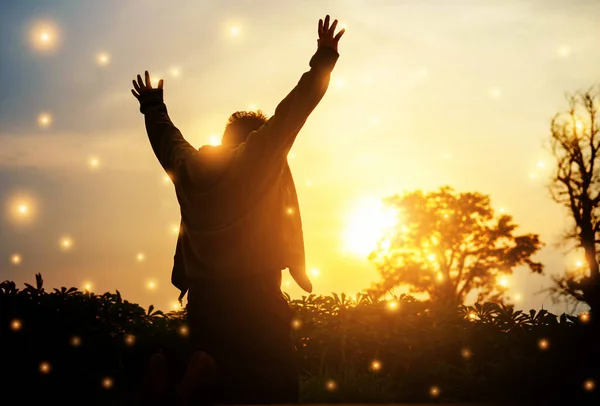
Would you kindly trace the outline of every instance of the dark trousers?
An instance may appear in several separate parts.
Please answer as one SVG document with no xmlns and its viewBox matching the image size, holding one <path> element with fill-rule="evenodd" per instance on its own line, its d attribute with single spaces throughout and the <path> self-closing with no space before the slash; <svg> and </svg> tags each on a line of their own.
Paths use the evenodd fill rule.
<svg viewBox="0 0 600 406">
<path fill-rule="evenodd" d="M 266 282 L 254 280 L 247 283 L 238 283 L 234 286 L 211 286 L 203 285 L 190 287 L 187 306 L 190 341 L 193 351 L 204 350 L 215 359 L 221 372 L 219 381 L 200 390 L 204 403 L 239 404 L 251 404 L 298 403 L 299 381 L 295 357 L 295 349 L 291 330 L 292 312 L 282 295 L 279 286 L 271 280 Z"/>
</svg>

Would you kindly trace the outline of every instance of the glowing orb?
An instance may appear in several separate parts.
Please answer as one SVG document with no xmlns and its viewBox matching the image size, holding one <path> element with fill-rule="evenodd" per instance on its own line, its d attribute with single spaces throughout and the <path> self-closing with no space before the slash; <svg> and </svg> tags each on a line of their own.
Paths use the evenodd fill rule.
<svg viewBox="0 0 600 406">
<path fill-rule="evenodd" d="M 138 261 L 141 262 L 145 259 L 145 257 L 143 253 L 138 253 L 137 258 Z"/>
<path fill-rule="evenodd" d="M 295 158 L 295 154 L 293 153 L 291 153 L 290 156 L 290 158 L 294 159 Z"/>
<path fill-rule="evenodd" d="M 256 105 L 254 104 L 250 104 L 249 107 L 250 110 L 254 110 L 256 109 Z"/>
<path fill-rule="evenodd" d="M 499 279 L 498 284 L 503 287 L 507 287 L 508 286 L 508 282 L 507 278 L 503 277 Z"/>
<path fill-rule="evenodd" d="M 99 65 L 104 66 L 110 63 L 110 56 L 106 53 L 99 53 L 97 57 L 97 61 Z"/>
<path fill-rule="evenodd" d="M 583 261 L 579 260 L 576 261 L 576 266 L 578 267 L 582 267 L 583 265 Z"/>
<path fill-rule="evenodd" d="M 233 36 L 238 36 L 240 33 L 240 28 L 236 26 L 230 28 L 230 34 Z"/>
<path fill-rule="evenodd" d="M 339 88 L 343 87 L 344 84 L 344 80 L 342 79 L 336 79 L 335 84 L 335 86 Z"/>
<path fill-rule="evenodd" d="M 46 113 L 41 113 L 38 117 L 38 124 L 40 127 L 45 128 L 51 125 L 52 121 L 52 118 L 50 114 Z"/>
<path fill-rule="evenodd" d="M 165 174 L 163 178 L 163 182 L 165 183 L 169 183 L 171 180 L 170 176 L 167 174 Z"/>
<path fill-rule="evenodd" d="M 99 167 L 100 166 L 100 162 L 98 158 L 96 157 L 91 157 L 89 160 L 89 166 L 93 169 L 95 169 Z"/>
<path fill-rule="evenodd" d="M 429 392 L 432 397 L 436 397 L 439 396 L 440 392 L 440 391 L 439 387 L 435 386 L 431 387 Z"/>
<path fill-rule="evenodd" d="M 215 134 L 211 134 L 209 137 L 209 145 L 216 146 L 220 145 L 221 144 L 221 140 L 219 136 Z"/>
<path fill-rule="evenodd" d="M 180 232 L 180 226 L 175 224 L 171 226 L 171 230 L 173 234 L 179 234 Z"/>
<path fill-rule="evenodd" d="M 546 339 L 540 339 L 538 342 L 538 347 L 542 350 L 546 350 L 548 347 L 549 349 L 549 341 Z"/>
<path fill-rule="evenodd" d="M 84 290 L 90 292 L 92 288 L 92 284 L 88 282 L 84 284 Z"/>
<path fill-rule="evenodd" d="M 463 348 L 461 351 L 461 356 L 466 359 L 470 359 L 472 357 L 472 353 L 470 349 L 468 348 Z"/>
<path fill-rule="evenodd" d="M 289 208 L 285 211 L 289 214 L 293 214 L 293 212 L 294 212 L 292 208 Z"/>
<path fill-rule="evenodd" d="M 558 54 L 563 57 L 566 57 L 569 53 L 569 48 L 567 46 L 563 46 L 558 49 Z"/>
<path fill-rule="evenodd" d="M 332 391 L 336 390 L 337 386 L 335 381 L 331 380 L 330 380 L 326 382 L 326 389 L 330 391 Z"/>
<path fill-rule="evenodd" d="M 181 326 L 178 331 L 179 331 L 180 335 L 185 336 L 187 336 L 189 332 L 188 327 L 186 326 Z"/>
<path fill-rule="evenodd" d="M 520 301 L 522 297 L 521 296 L 520 294 L 515 294 L 515 301 Z"/>
<path fill-rule="evenodd" d="M 15 331 L 20 331 L 22 327 L 22 324 L 20 320 L 16 319 L 14 319 L 10 324 L 12 330 Z"/>
<path fill-rule="evenodd" d="M 595 381 L 592 379 L 586 379 L 588 380 L 584 381 L 583 386 L 586 391 L 593 391 L 595 388 Z"/>
<path fill-rule="evenodd" d="M 371 363 L 370 368 L 373 371 L 378 371 L 380 370 L 382 366 L 380 361 L 375 360 Z"/>
<path fill-rule="evenodd" d="M 583 128 L 583 122 L 579 120 L 576 120 L 576 122 L 575 126 L 578 130 L 582 130 Z"/>
<path fill-rule="evenodd" d="M 320 275 L 320 273 L 319 269 L 315 268 L 312 268 L 311 270 L 311 274 L 316 277 Z"/>
<path fill-rule="evenodd" d="M 71 249 L 73 244 L 73 242 L 71 238 L 67 236 L 63 237 L 62 237 L 60 241 L 60 246 L 63 251 L 66 251 Z"/>
<path fill-rule="evenodd" d="M 60 43 L 60 32 L 57 25 L 50 21 L 39 21 L 32 24 L 29 30 L 29 38 L 31 46 L 37 51 L 44 53 L 50 53 L 56 49 L 57 49 Z"/>
<path fill-rule="evenodd" d="M 302 324 L 300 320 L 296 319 L 295 318 L 292 322 L 292 326 L 294 329 L 298 329 L 300 328 Z"/>
<path fill-rule="evenodd" d="M 346 229 L 343 237 L 344 241 L 344 249 L 357 255 L 364 257 L 377 248 L 377 244 L 398 222 L 398 214 L 397 210 L 387 207 L 379 200 L 375 199 L 364 199 L 357 203 L 349 215 Z"/>
<path fill-rule="evenodd" d="M 42 374 L 46 374 L 50 373 L 51 369 L 51 365 L 47 362 L 41 362 L 39 366 L 39 370 Z"/>
<path fill-rule="evenodd" d="M 391 310 L 397 310 L 399 306 L 398 302 L 394 300 L 392 300 L 387 303 L 387 307 Z"/>
<path fill-rule="evenodd" d="M 309 180 L 307 180 L 306 183 L 307 186 L 311 186 L 312 184 L 313 183 Z"/>
<path fill-rule="evenodd" d="M 21 256 L 18 254 L 13 254 L 11 257 L 11 262 L 16 265 L 20 264 L 22 260 Z"/>
<path fill-rule="evenodd" d="M 75 347 L 79 347 L 81 344 L 81 338 L 77 336 L 73 336 L 70 341 L 71 346 Z"/>
<path fill-rule="evenodd" d="M 102 381 L 102 385 L 105 389 L 109 389 L 112 388 L 113 384 L 113 382 L 112 378 L 108 377 L 105 377 Z"/>
<path fill-rule="evenodd" d="M 152 280 L 147 282 L 147 287 L 149 290 L 153 290 L 157 288 L 157 285 L 155 281 Z"/>
<path fill-rule="evenodd" d="M 8 219 L 13 222 L 24 225 L 32 223 L 36 216 L 36 208 L 33 197 L 23 194 L 15 194 L 6 202 Z"/>
<path fill-rule="evenodd" d="M 581 313 L 579 317 L 580 321 L 584 323 L 587 323 L 590 319 L 590 314 L 588 313 Z"/>
<path fill-rule="evenodd" d="M 181 70 L 179 68 L 175 67 L 174 67 L 170 69 L 170 72 L 173 77 L 179 77 L 181 74 Z"/>
<path fill-rule="evenodd" d="M 500 208 L 499 211 L 501 213 L 505 213 L 505 209 L 504 208 Z"/>
<path fill-rule="evenodd" d="M 131 334 L 126 334 L 124 337 L 124 339 L 125 343 L 129 346 L 131 346 L 135 344 L 135 336 Z"/>
<path fill-rule="evenodd" d="M 285 285 L 289 287 L 291 285 L 290 281 L 286 281 L 285 284 Z"/>
</svg>

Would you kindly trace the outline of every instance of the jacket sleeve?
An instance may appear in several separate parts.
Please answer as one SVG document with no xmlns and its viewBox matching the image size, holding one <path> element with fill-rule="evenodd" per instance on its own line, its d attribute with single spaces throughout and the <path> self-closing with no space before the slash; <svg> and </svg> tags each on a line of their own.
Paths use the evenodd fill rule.
<svg viewBox="0 0 600 406">
<path fill-rule="evenodd" d="M 300 130 L 311 113 L 323 97 L 328 87 L 330 80 L 330 75 L 340 55 L 334 49 L 324 47 L 318 49 L 309 62 L 310 70 L 304 73 L 295 87 L 278 105 L 273 116 L 259 129 L 251 133 L 245 142 L 240 145 L 237 149 L 236 163 L 233 170 L 240 175 L 245 174 L 246 182 L 249 176 L 264 177 L 265 173 L 271 169 L 282 170 L 288 154 Z"/>
<path fill-rule="evenodd" d="M 220 161 L 213 157 L 219 154 L 211 153 L 207 154 L 205 149 L 199 151 L 184 139 L 180 131 L 172 122 L 168 114 L 167 108 L 163 101 L 163 89 L 154 89 L 140 95 L 140 111 L 144 114 L 146 130 L 153 150 L 159 162 L 175 184 L 190 181 L 195 184 L 201 184 L 211 177 L 215 164 Z"/>
</svg>

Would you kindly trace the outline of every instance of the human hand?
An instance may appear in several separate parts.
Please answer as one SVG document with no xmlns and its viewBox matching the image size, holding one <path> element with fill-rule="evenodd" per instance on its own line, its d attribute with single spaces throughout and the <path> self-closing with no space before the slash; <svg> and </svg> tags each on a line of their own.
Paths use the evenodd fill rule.
<svg viewBox="0 0 600 406">
<path fill-rule="evenodd" d="M 338 43 L 345 31 L 345 28 L 341 29 L 334 37 L 334 33 L 339 20 L 335 19 L 329 27 L 330 15 L 326 15 L 324 23 L 322 19 L 319 20 L 318 28 L 318 32 L 319 38 L 317 41 L 319 48 L 326 47 L 333 48 L 337 53 L 338 49 Z"/>
<path fill-rule="evenodd" d="M 137 83 L 136 80 L 131 81 L 133 82 L 134 89 L 130 89 L 132 93 L 136 99 L 140 100 L 140 96 L 154 89 L 152 87 L 150 76 L 148 71 L 145 71 L 145 84 L 144 84 L 140 75 L 137 75 Z M 158 83 L 158 89 L 163 89 L 163 81 L 161 78 Z"/>
</svg>

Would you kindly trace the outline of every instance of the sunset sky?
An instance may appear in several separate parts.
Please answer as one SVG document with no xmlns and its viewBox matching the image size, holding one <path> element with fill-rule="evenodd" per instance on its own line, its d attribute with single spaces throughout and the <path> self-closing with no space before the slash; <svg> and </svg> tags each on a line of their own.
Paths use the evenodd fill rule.
<svg viewBox="0 0 600 406">
<path fill-rule="evenodd" d="M 347 27 L 339 48 L 340 55 L 328 92 L 302 130 L 290 155 L 304 226 L 308 267 L 317 294 L 360 291 L 378 276 L 374 269 L 349 243 L 348 234 L 371 235 L 358 214 L 368 212 L 384 196 L 420 189 L 427 192 L 448 184 L 460 192 L 480 192 L 491 196 L 492 206 L 514 216 L 518 233 L 539 233 L 546 246 L 536 258 L 545 264 L 547 274 L 562 272 L 579 260 L 554 246 L 567 223 L 566 212 L 551 199 L 546 188 L 554 162 L 545 147 L 552 115 L 568 107 L 564 93 L 587 89 L 600 82 L 600 2 L 593 0 L 400 1 L 364 0 L 161 1 L 139 0 L 72 1 L 4 0 L 0 10 L 0 195 L 3 213 L 0 223 L 0 280 L 34 283 L 34 273 L 42 272 L 47 289 L 63 286 L 87 287 L 98 293 L 118 289 L 127 300 L 170 310 L 179 293 L 169 282 L 180 215 L 173 185 L 168 182 L 150 146 L 137 100 L 130 93 L 134 76 L 148 70 L 154 79 L 164 79 L 165 99 L 173 122 L 196 148 L 220 138 L 228 116 L 236 110 L 261 109 L 268 115 L 299 80 L 316 48 L 318 20 L 329 14 Z M 565 311 L 565 305 L 553 306 L 547 294 L 534 294 L 552 283 L 547 276 L 533 276 L 521 268 L 508 280 L 511 294 L 522 296 L 516 307 Z M 298 298 L 302 293 L 285 272 L 283 290 Z"/>
</svg>

